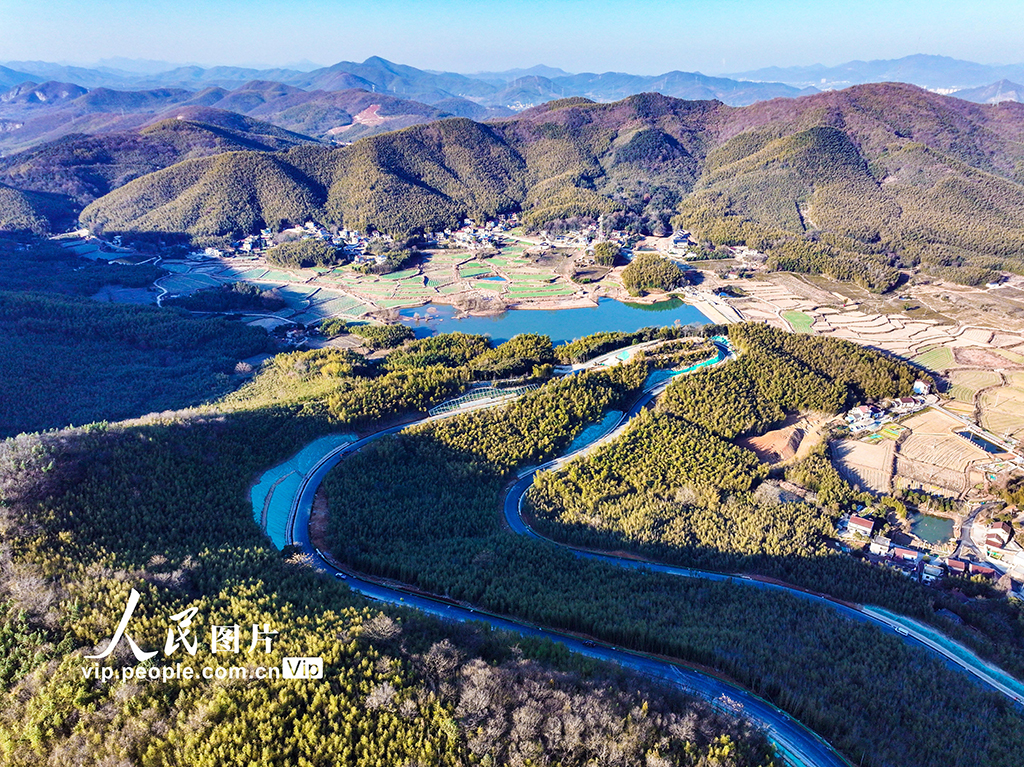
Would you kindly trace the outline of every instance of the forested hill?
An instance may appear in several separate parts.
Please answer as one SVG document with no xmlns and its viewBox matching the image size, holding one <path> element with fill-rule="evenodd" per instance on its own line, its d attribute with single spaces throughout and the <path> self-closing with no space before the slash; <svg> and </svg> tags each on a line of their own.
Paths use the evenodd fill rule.
<svg viewBox="0 0 1024 767">
<path fill-rule="evenodd" d="M 39 220 L 32 229 L 59 229 L 65 219 L 74 220 L 85 205 L 134 179 L 190 158 L 204 157 L 229 151 L 276 151 L 312 142 L 310 138 L 249 117 L 221 110 L 194 107 L 180 112 L 177 117 L 158 121 L 141 129 L 91 136 L 69 135 L 18 154 L 0 159 L 0 183 L 19 189 L 31 200 L 34 193 L 59 196 L 60 206 L 36 210 Z M 0 205 L 0 228 L 20 229 L 14 208 Z"/>
<path fill-rule="evenodd" d="M 672 220 L 714 244 L 748 244 L 768 252 L 778 268 L 827 272 L 883 291 L 896 283 L 896 267 L 924 262 L 947 276 L 975 282 L 989 278 L 994 268 L 1021 268 L 1024 238 L 1024 104 L 976 105 L 900 84 L 880 84 L 733 109 L 715 101 L 684 101 L 646 93 L 608 105 L 577 98 L 556 101 L 489 125 L 455 118 L 372 137 L 335 150 L 292 149 L 280 155 L 244 154 L 230 161 L 191 161 L 139 179 L 95 202 L 82 215 L 83 224 L 108 232 L 157 231 L 209 238 L 308 216 L 332 225 L 400 232 L 446 227 L 461 219 L 520 209 L 534 226 L 554 219 L 611 214 L 612 225 L 664 233 Z"/>
</svg>

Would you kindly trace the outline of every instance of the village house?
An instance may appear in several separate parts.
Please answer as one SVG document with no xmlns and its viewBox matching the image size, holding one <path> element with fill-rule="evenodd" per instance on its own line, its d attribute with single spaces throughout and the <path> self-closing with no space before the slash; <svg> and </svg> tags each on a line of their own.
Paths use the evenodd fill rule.
<svg viewBox="0 0 1024 767">
<path fill-rule="evenodd" d="M 996 575 L 996 571 L 994 568 L 978 564 L 973 562 L 969 564 L 969 573 L 972 575 L 980 575 L 987 578 L 994 578 Z"/>
<path fill-rule="evenodd" d="M 891 556 L 895 559 L 910 562 L 917 562 L 920 552 L 914 549 L 897 546 L 893 546 L 891 550 Z"/>
<path fill-rule="evenodd" d="M 849 533 L 862 535 L 869 538 L 873 535 L 875 524 L 874 520 L 869 519 L 855 515 L 851 515 L 847 527 Z"/>
<path fill-rule="evenodd" d="M 869 418 L 874 418 L 879 412 L 878 408 L 872 405 L 860 405 L 851 409 L 848 413 L 846 418 L 848 422 L 853 422 Z"/>
<path fill-rule="evenodd" d="M 950 574 L 960 576 L 967 574 L 968 565 L 966 562 L 957 559 L 947 558 L 946 561 L 946 566 Z"/>
<path fill-rule="evenodd" d="M 987 547 L 1004 549 L 1012 537 L 1012 529 L 1008 523 L 1004 522 L 998 522 L 989 527 L 985 541 Z"/>
<path fill-rule="evenodd" d="M 919 409 L 920 405 L 918 401 L 912 397 L 901 397 L 893 400 L 893 412 L 900 414 L 905 414 L 913 411 Z"/>
<path fill-rule="evenodd" d="M 940 564 L 929 562 L 925 562 L 922 567 L 922 573 L 921 577 L 923 582 L 932 582 L 941 578 L 945 573 L 944 569 Z"/>
<path fill-rule="evenodd" d="M 889 538 L 882 536 L 876 536 L 872 541 L 870 545 L 870 552 L 878 556 L 886 556 L 889 554 L 891 546 L 891 541 Z"/>
</svg>

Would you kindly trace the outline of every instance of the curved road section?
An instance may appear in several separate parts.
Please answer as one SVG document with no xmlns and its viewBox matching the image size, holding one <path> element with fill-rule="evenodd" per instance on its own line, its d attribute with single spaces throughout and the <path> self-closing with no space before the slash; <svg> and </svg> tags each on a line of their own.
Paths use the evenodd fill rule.
<svg viewBox="0 0 1024 767">
<path fill-rule="evenodd" d="M 657 658 L 597 643 L 552 630 L 537 627 L 428 596 L 397 584 L 386 585 L 346 573 L 313 545 L 309 537 L 309 519 L 316 492 L 329 471 L 347 455 L 384 436 L 396 433 L 413 424 L 400 424 L 326 452 L 304 476 L 291 506 L 285 537 L 309 556 L 316 567 L 344 579 L 351 588 L 368 598 L 416 609 L 451 621 L 481 621 L 497 629 L 560 642 L 573 652 L 619 665 L 687 691 L 734 715 L 742 715 L 761 728 L 788 764 L 798 767 L 837 767 L 850 764 L 817 735 L 773 705 L 750 692 L 718 678 Z M 784 591 L 792 595 L 831 607 L 849 618 L 870 623 L 909 642 L 917 643 L 940 655 L 950 666 L 963 670 L 1020 705 L 1024 703 L 1024 686 L 1012 677 L 931 628 L 892 613 L 837 601 L 824 595 L 743 575 L 716 573 L 634 559 L 628 559 L 559 544 L 538 534 L 522 519 L 522 501 L 538 470 L 556 470 L 572 459 L 618 437 L 632 419 L 670 384 L 671 378 L 651 384 L 608 434 L 588 446 L 539 466 L 522 471 L 504 499 L 504 517 L 512 531 L 571 549 L 578 556 L 597 560 L 620 567 L 653 571 L 677 576 L 717 581 L 739 582 L 752 587 Z M 734 350 L 715 339 L 719 353 L 712 365 L 734 357 Z M 457 411 L 416 421 L 420 423 L 457 415 Z"/>
<path fill-rule="evenodd" d="M 667 683 L 710 702 L 713 707 L 736 716 L 742 716 L 761 728 L 787 764 L 797 767 L 849 767 L 849 763 L 817 735 L 776 707 L 750 692 L 716 677 L 640 653 L 626 651 L 552 630 L 545 629 L 430 597 L 393 585 L 385 585 L 345 573 L 324 554 L 314 547 L 309 536 L 309 518 L 315 494 L 327 474 L 342 458 L 381 437 L 407 428 L 407 423 L 376 433 L 353 443 L 334 449 L 323 457 L 306 475 L 296 496 L 289 522 L 289 539 L 309 556 L 316 567 L 341 577 L 355 591 L 370 599 L 412 608 L 447 620 L 483 622 L 496 629 L 562 643 L 570 651 L 599 660 L 614 663 L 656 680 Z M 532 472 L 528 481 L 520 480 L 515 487 L 528 487 L 532 479 Z"/>
</svg>

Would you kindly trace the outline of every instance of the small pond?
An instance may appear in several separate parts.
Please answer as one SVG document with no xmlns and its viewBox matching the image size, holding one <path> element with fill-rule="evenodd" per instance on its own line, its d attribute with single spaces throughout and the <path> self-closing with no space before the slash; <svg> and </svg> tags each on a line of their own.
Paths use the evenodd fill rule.
<svg viewBox="0 0 1024 767">
<path fill-rule="evenodd" d="M 911 531 L 919 538 L 931 544 L 943 544 L 953 536 L 954 523 L 952 519 L 923 514 L 911 514 Z"/>
</svg>

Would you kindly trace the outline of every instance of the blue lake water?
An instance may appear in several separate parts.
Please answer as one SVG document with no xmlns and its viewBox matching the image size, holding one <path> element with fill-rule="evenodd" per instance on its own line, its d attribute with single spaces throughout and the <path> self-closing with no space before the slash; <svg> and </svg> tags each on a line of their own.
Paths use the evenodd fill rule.
<svg viewBox="0 0 1024 767">
<path fill-rule="evenodd" d="M 914 514 L 910 516 L 912 532 L 919 538 L 931 544 L 938 544 L 946 542 L 953 535 L 954 523 L 952 519 L 922 514 Z"/>
<path fill-rule="evenodd" d="M 644 327 L 695 324 L 705 325 L 711 322 L 699 310 L 677 298 L 654 304 L 640 304 L 622 303 L 609 299 L 600 299 L 598 306 L 552 310 L 510 310 L 498 315 L 455 318 L 455 308 L 444 305 L 430 305 L 401 310 L 400 321 L 413 329 L 418 338 L 441 333 L 460 332 L 487 335 L 497 342 L 505 341 L 518 334 L 533 333 L 548 335 L 554 344 L 562 344 L 593 333 L 614 331 L 633 332 Z"/>
<path fill-rule="evenodd" d="M 491 282 L 498 282 L 503 283 L 508 281 L 504 278 L 497 275 L 492 275 L 476 278 L 480 281 Z"/>
</svg>

